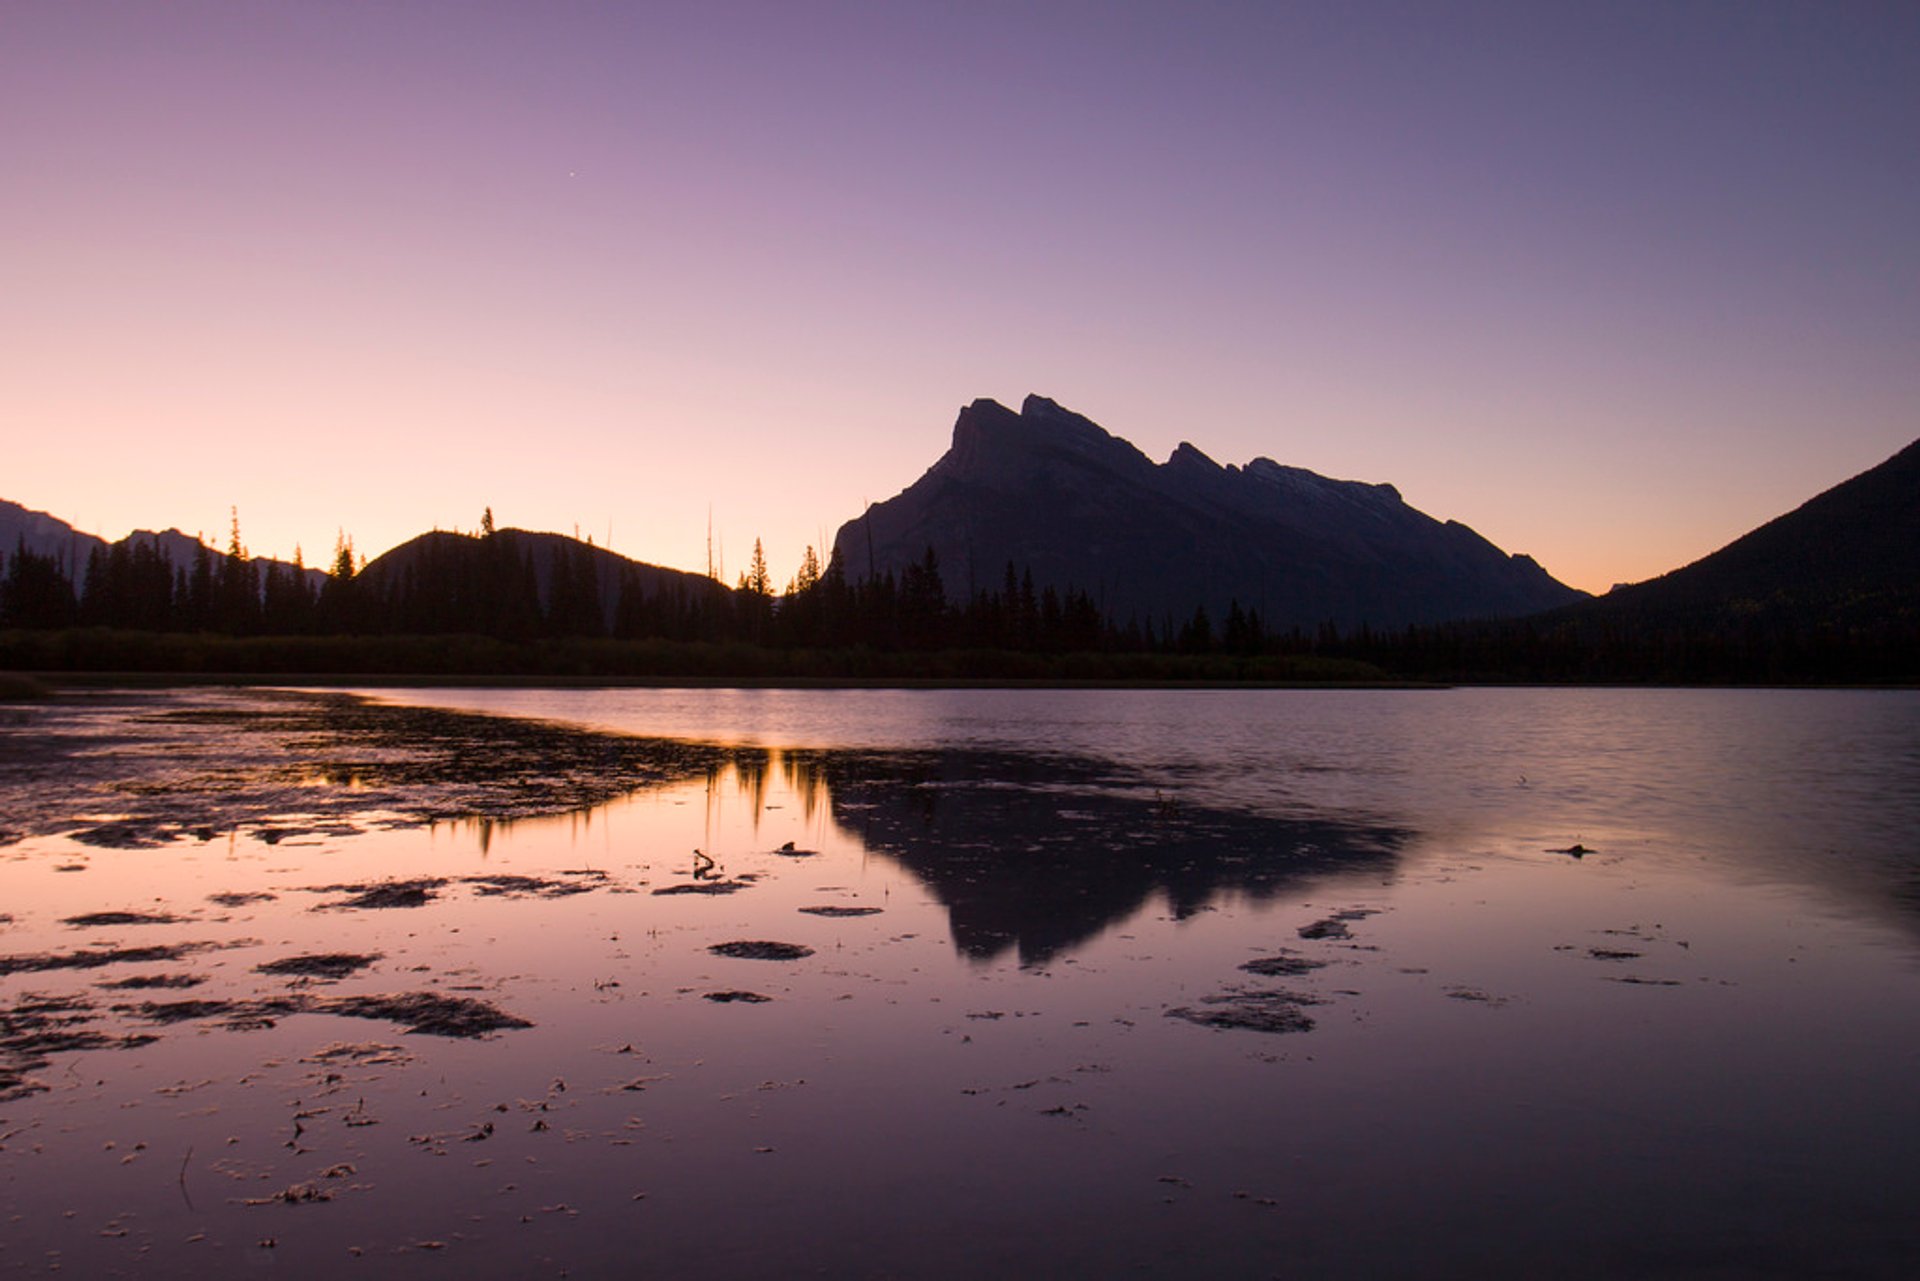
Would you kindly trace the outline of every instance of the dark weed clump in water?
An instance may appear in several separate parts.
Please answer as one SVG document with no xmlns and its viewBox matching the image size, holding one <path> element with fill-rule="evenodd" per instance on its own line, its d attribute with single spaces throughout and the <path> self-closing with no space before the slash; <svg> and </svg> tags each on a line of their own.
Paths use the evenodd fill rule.
<svg viewBox="0 0 1920 1281">
<path fill-rule="evenodd" d="M 727 990 L 705 993 L 704 1000 L 717 1003 L 768 1003 L 774 998 L 754 992 L 739 990 Z"/>
<path fill-rule="evenodd" d="M 57 700 L 22 707 L 33 736 L 33 759 L 0 780 L 1 843 L 54 834 L 94 848 L 141 849 L 234 832 L 271 844 L 297 835 L 350 836 L 362 815 L 378 813 L 373 825 L 391 829 L 455 818 L 510 820 L 583 811 L 640 789 L 699 776 L 730 758 L 725 748 L 604 733 L 525 719 L 385 704 L 351 695 L 282 691 L 175 693 L 158 711 L 140 695 L 70 704 Z M 115 795 L 117 813 L 106 819 L 96 815 L 101 791 Z M 182 754 L 182 743 L 208 744 L 206 752 Z"/>
<path fill-rule="evenodd" d="M 576 879 L 560 880 L 520 875 L 477 876 L 462 878 L 462 883 L 476 887 L 476 892 L 483 896 L 534 897 L 555 898 L 590 892 L 601 887 L 607 878 L 605 873 L 594 871 L 576 871 L 563 874 Z"/>
<path fill-rule="evenodd" d="M 1269 957 L 1257 958 L 1244 963 L 1238 968 L 1245 972 L 1268 977 L 1297 977 L 1326 966 L 1326 961 L 1309 959 L 1288 954 L 1282 954 Z"/>
<path fill-rule="evenodd" d="M 848 918 L 861 917 L 879 914 L 883 909 L 867 906 L 825 905 L 803 907 L 796 909 L 802 913 L 831 918 Z"/>
<path fill-rule="evenodd" d="M 727 895 L 749 887 L 750 883 L 744 880 L 734 879 L 680 883 L 653 890 L 652 894 L 657 896 L 680 895 Z"/>
<path fill-rule="evenodd" d="M 134 925 L 179 923 L 183 919 L 170 914 L 123 911 L 102 911 L 65 918 L 61 922 L 70 926 L 87 928 Z"/>
<path fill-rule="evenodd" d="M 1321 1003 L 1318 998 L 1284 991 L 1231 991 L 1203 999 L 1199 1007 L 1180 1007 L 1168 1009 L 1166 1015 L 1211 1028 L 1254 1031 L 1277 1034 L 1309 1031 L 1316 1025 L 1301 1007 Z"/>
<path fill-rule="evenodd" d="M 152 1034 L 111 1034 L 90 1026 L 95 1017 L 92 1006 L 81 998 L 28 996 L 10 1008 L 0 1009 L 0 1102 L 22 1098 L 48 1089 L 26 1074 L 45 1067 L 51 1054 L 108 1048 L 126 1048 L 149 1043 L 156 1039 Z"/>
<path fill-rule="evenodd" d="M 405 994 L 320 997 L 302 993 L 267 998 L 190 1000 L 174 1002 L 147 1002 L 115 1009 L 146 1021 L 163 1024 L 219 1018 L 232 1028 L 270 1027 L 277 1018 L 296 1014 L 315 1013 L 388 1021 L 401 1025 L 407 1032 L 458 1038 L 477 1038 L 498 1030 L 533 1027 L 532 1023 L 477 999 L 421 992 Z"/>
<path fill-rule="evenodd" d="M 365 968 L 381 958 L 382 954 L 327 953 L 293 956 L 255 966 L 257 972 L 274 975 L 317 978 L 333 980 L 344 978 Z"/>
<path fill-rule="evenodd" d="M 707 950 L 713 954 L 739 959 L 783 961 L 797 960 L 813 954 L 813 949 L 799 944 L 769 941 L 735 941 L 711 945 Z"/>
<path fill-rule="evenodd" d="M 432 993 L 411 993 L 391 996 L 363 996 L 335 998 L 314 1005 L 321 1012 L 361 1018 L 388 1020 L 401 1025 L 409 1032 L 447 1037 L 472 1038 L 500 1030 L 533 1027 L 533 1023 L 477 999 L 445 996 Z"/>
<path fill-rule="evenodd" d="M 177 960 L 190 953 L 209 949 L 219 945 L 209 943 L 184 943 L 132 948 L 92 949 L 69 953 L 0 956 L 0 976 L 24 972 L 41 972 L 66 969 L 90 969 L 118 963 L 149 963 Z"/>
<path fill-rule="evenodd" d="M 139 975 L 117 980 L 102 981 L 96 985 L 102 989 L 123 990 L 186 989 L 205 983 L 205 977 L 188 974 L 172 974 L 168 975 Z"/>
<path fill-rule="evenodd" d="M 277 900 L 277 895 L 269 892 L 224 892 L 208 895 L 208 901 L 229 908 L 238 908 L 257 903 L 273 901 Z"/>
<path fill-rule="evenodd" d="M 343 901 L 321 905 L 323 909 L 379 909 L 420 907 L 437 897 L 437 891 L 447 883 L 444 878 L 423 878 L 407 881 L 394 881 L 369 884 L 342 884 L 314 887 L 313 893 L 346 893 L 353 896 Z"/>
</svg>

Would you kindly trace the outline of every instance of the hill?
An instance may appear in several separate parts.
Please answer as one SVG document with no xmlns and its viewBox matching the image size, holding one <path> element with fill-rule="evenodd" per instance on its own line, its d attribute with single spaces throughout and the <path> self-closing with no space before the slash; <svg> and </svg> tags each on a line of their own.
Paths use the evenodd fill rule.
<svg viewBox="0 0 1920 1281">
<path fill-rule="evenodd" d="M 389 628 L 424 632 L 467 630 L 509 635 L 547 630 L 596 635 L 619 625 L 623 613 L 724 609 L 734 593 L 712 578 L 632 560 L 586 542 L 558 534 L 508 528 L 486 535 L 435 531 L 415 537 L 368 562 L 357 577 L 357 591 L 369 602 L 377 601 Z"/>
</svg>

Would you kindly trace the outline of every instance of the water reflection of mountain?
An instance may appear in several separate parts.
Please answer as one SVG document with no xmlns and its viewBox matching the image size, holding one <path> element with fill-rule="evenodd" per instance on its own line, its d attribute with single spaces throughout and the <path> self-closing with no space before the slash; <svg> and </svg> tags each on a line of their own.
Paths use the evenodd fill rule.
<svg viewBox="0 0 1920 1281">
<path fill-rule="evenodd" d="M 1015 948 L 1023 964 L 1038 964 L 1084 943 L 1161 894 L 1176 917 L 1191 915 L 1229 893 L 1260 899 L 1295 892 L 1328 875 L 1389 875 L 1409 833 L 1372 822 L 1280 818 L 1190 806 L 1094 759 L 958 751 L 901 753 L 827 752 L 804 764 L 825 781 L 835 822 L 873 849 L 892 857 L 927 885 L 948 908 L 956 948 L 981 960 Z"/>
</svg>

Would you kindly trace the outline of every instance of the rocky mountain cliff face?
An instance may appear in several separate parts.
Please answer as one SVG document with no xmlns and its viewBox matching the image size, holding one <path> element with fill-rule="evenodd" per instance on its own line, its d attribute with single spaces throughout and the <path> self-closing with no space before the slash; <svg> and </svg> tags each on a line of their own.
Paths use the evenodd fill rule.
<svg viewBox="0 0 1920 1281">
<path fill-rule="evenodd" d="M 1044 397 L 1028 396 L 1018 414 L 991 400 L 977 400 L 959 413 L 950 450 L 911 487 L 839 528 L 832 556 L 850 578 L 901 570 L 933 548 L 950 597 L 1002 586 L 1007 564 L 1032 573 L 1036 587 L 1081 588 L 1116 622 L 1182 623 L 1203 605 L 1217 625 L 1233 602 L 1258 611 L 1267 627 L 1400 626 L 1451 619 L 1529 614 L 1583 598 L 1525 556 L 1509 556 L 1462 524 L 1437 521 L 1407 505 L 1392 486 L 1334 480 L 1261 457 L 1243 467 L 1220 465 L 1185 442 L 1161 465 L 1130 444 Z"/>
</svg>

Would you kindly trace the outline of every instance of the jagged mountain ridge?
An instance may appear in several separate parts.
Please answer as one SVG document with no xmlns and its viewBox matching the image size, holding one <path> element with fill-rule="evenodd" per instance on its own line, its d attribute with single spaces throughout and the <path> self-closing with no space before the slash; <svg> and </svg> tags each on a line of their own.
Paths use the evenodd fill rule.
<svg viewBox="0 0 1920 1281">
<path fill-rule="evenodd" d="M 90 557 L 96 550 L 104 553 L 119 545 L 151 544 L 175 570 L 191 570 L 197 549 L 204 546 L 216 559 L 225 552 L 176 528 L 160 531 L 136 530 L 114 543 L 74 528 L 71 524 L 49 514 L 0 499 L 0 556 L 10 556 L 19 545 L 39 555 L 54 557 L 78 589 L 83 585 Z M 302 565 L 309 586 L 316 591 L 325 578 L 324 569 Z M 265 557 L 254 557 L 255 566 L 263 570 L 271 563 L 285 572 L 295 569 L 291 563 Z"/>
<path fill-rule="evenodd" d="M 839 528 L 832 558 L 850 578 L 903 570 L 933 547 L 951 598 L 1001 586 L 1007 563 L 1032 573 L 1036 587 L 1080 588 L 1115 621 L 1182 622 L 1203 605 L 1217 624 L 1233 603 L 1259 611 L 1268 627 L 1399 626 L 1452 619 L 1522 615 L 1566 604 L 1584 595 L 1556 581 L 1527 556 L 1509 556 L 1463 524 L 1438 521 L 1407 505 L 1392 486 L 1336 480 L 1260 457 L 1243 468 L 1220 465 L 1186 442 L 1160 465 L 1126 441 L 1044 397 L 1030 394 L 1017 414 L 991 399 L 975 400 L 956 419 L 951 447 L 916 483 Z"/>
</svg>

